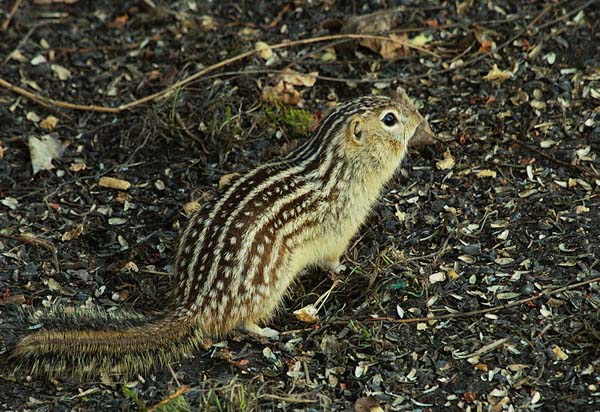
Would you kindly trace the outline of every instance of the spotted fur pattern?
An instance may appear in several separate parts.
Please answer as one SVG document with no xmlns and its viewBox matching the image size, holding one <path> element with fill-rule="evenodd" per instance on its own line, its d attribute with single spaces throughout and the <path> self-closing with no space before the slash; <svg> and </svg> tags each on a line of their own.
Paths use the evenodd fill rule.
<svg viewBox="0 0 600 412">
<path fill-rule="evenodd" d="M 222 336 L 237 327 L 250 325 L 269 318 L 276 309 L 288 287 L 302 269 L 312 265 L 331 267 L 336 265 L 351 239 L 364 221 L 384 185 L 391 177 L 405 155 L 407 143 L 421 122 L 421 117 L 412 107 L 387 97 L 366 96 L 341 105 L 322 120 L 311 139 L 282 159 L 261 165 L 238 178 L 220 195 L 200 208 L 191 219 L 180 240 L 176 259 L 173 309 L 157 317 L 149 317 L 127 312 L 110 315 L 100 312 L 77 315 L 55 314 L 46 318 L 44 329 L 20 339 L 11 356 L 34 373 L 49 374 L 69 372 L 79 376 L 87 376 L 101 369 L 127 375 L 143 372 L 195 352 L 204 336 Z M 382 124 L 382 115 L 393 110 L 399 124 L 390 129 Z M 86 323 L 81 317 L 96 319 Z"/>
</svg>

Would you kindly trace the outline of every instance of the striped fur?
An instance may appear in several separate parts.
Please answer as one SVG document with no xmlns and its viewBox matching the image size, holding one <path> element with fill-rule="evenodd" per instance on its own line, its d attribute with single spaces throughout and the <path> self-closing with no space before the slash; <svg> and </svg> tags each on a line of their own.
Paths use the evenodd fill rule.
<svg viewBox="0 0 600 412">
<path fill-rule="evenodd" d="M 197 350 L 204 336 L 222 336 L 239 326 L 249 326 L 269 318 L 276 309 L 291 282 L 303 268 L 313 265 L 335 267 L 349 242 L 365 219 L 384 185 L 391 177 L 405 155 L 407 143 L 423 120 L 413 107 L 387 97 L 366 96 L 341 105 L 322 120 L 313 137 L 282 159 L 261 165 L 237 179 L 221 195 L 205 205 L 192 217 L 180 240 L 175 265 L 174 300 L 169 310 L 157 317 L 144 317 L 141 323 L 139 315 L 121 312 L 118 316 L 88 314 L 106 327 L 62 325 L 55 320 L 46 324 L 46 329 L 22 338 L 12 352 L 13 358 L 30 371 L 48 375 L 67 372 L 83 377 L 102 369 L 126 375 L 148 371 Z M 383 124 L 384 115 L 392 111 L 399 123 L 393 126 Z"/>
</svg>

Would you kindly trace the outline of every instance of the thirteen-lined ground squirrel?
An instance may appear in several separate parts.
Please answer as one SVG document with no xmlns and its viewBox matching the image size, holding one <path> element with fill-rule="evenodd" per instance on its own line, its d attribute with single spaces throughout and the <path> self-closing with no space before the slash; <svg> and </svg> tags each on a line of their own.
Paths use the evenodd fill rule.
<svg viewBox="0 0 600 412">
<path fill-rule="evenodd" d="M 393 99 L 379 96 L 367 96 L 342 104 L 321 121 L 312 138 L 283 159 L 264 164 L 239 177 L 220 195 L 200 208 L 191 219 L 180 240 L 175 265 L 175 285 L 172 305 L 159 316 L 146 316 L 126 311 L 111 314 L 103 311 L 88 312 L 57 310 L 42 315 L 43 329 L 20 339 L 11 353 L 12 361 L 28 372 L 46 375 L 72 374 L 81 377 L 96 373 L 100 370 L 128 375 L 142 373 L 193 352 L 207 336 L 224 336 L 238 326 L 260 332 L 257 322 L 268 319 L 276 309 L 291 282 L 303 268 L 314 265 L 330 269 L 338 269 L 340 257 L 366 217 L 384 185 L 391 177 L 405 156 L 408 142 L 422 123 L 428 131 L 426 123 L 406 98 Z"/>
</svg>

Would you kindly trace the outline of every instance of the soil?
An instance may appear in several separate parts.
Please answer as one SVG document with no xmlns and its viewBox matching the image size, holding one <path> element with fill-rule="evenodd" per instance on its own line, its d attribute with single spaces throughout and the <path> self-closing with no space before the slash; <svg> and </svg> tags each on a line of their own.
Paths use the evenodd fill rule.
<svg viewBox="0 0 600 412">
<path fill-rule="evenodd" d="M 314 86 L 295 86 L 301 108 L 316 119 L 336 102 L 369 93 L 389 93 L 402 86 L 415 101 L 437 135 L 435 144 L 414 148 L 345 255 L 346 270 L 334 285 L 328 273 L 314 269 L 302 275 L 269 326 L 283 333 L 277 343 L 238 333 L 164 370 L 127 382 L 105 374 L 95 381 L 75 382 L 63 377 L 45 381 L 5 371 L 0 372 L 0 410 L 37 411 L 89 410 L 368 411 L 365 400 L 387 411 L 484 410 L 600 411 L 600 82 L 600 9 L 598 1 L 385 2 L 301 1 L 74 1 L 62 1 L 3 2 L 0 23 L 7 22 L 0 46 L 0 79 L 40 96 L 84 106 L 116 107 L 165 89 L 207 67 L 254 49 L 257 41 L 272 44 L 342 33 L 348 18 L 378 12 L 395 17 L 391 31 L 415 46 L 399 48 L 392 57 L 348 39 L 334 39 L 274 49 L 270 60 L 257 55 L 239 59 L 161 97 L 119 112 L 70 109 L 55 103 L 45 105 L 17 91 L 0 87 L 0 324 L 10 325 L 11 307 L 91 306 L 132 308 L 144 313 L 165 307 L 177 235 L 188 219 L 184 205 L 214 196 L 221 176 L 242 171 L 286 153 L 309 136 L 262 98 L 266 86 L 276 86 L 282 69 L 320 73 Z M 31 138 L 47 135 L 61 144 L 62 154 L 34 174 Z M 314 324 L 300 322 L 292 313 L 329 292 Z M 100 186 L 101 177 L 114 177 L 131 183 L 128 191 Z M 0 338 L 0 353 L 11 345 L 7 326 Z"/>
</svg>

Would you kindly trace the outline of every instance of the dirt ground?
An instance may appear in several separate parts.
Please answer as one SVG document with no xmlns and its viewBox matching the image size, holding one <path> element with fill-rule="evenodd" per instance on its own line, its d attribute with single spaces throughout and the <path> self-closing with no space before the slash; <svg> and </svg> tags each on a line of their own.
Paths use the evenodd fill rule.
<svg viewBox="0 0 600 412">
<path fill-rule="evenodd" d="M 309 136 L 310 123 L 338 101 L 369 93 L 389 93 L 401 86 L 413 98 L 437 135 L 437 143 L 413 150 L 343 259 L 347 270 L 334 288 L 329 274 L 311 269 L 295 284 L 271 327 L 283 332 L 279 342 L 261 341 L 240 333 L 166 369 L 126 383 L 108 374 L 83 384 L 59 378 L 47 382 L 3 370 L 0 374 L 0 410 L 36 411 L 93 410 L 316 411 L 417 411 L 458 410 L 483 411 L 523 410 L 600 411 L 600 155 L 600 9 L 598 1 L 334 1 L 105 1 L 23 1 L 9 17 L 14 0 L 3 0 L 0 9 L 0 93 L 0 317 L 0 351 L 7 349 L 10 306 L 92 305 L 133 308 L 143 312 L 165 307 L 177 233 L 187 220 L 186 205 L 213 197 L 222 175 L 245 170 L 287 152 Z M 155 99 L 120 112 L 66 108 L 8 89 L 7 82 L 36 95 L 84 106 L 117 107 L 168 88 L 210 66 L 254 49 L 257 42 L 274 43 L 364 31 L 392 31 L 394 41 L 336 38 L 269 50 L 233 61 Z M 292 312 L 314 302 L 328 292 L 315 325 L 299 322 Z M 284 68 L 303 73 L 318 72 L 315 84 L 279 82 Z M 347 22 L 351 17 L 379 12 L 390 27 Z M 126 191 L 100 185 L 101 177 L 119 178 L 132 184 Z M 51 165 L 38 156 L 58 141 Z"/>
</svg>

